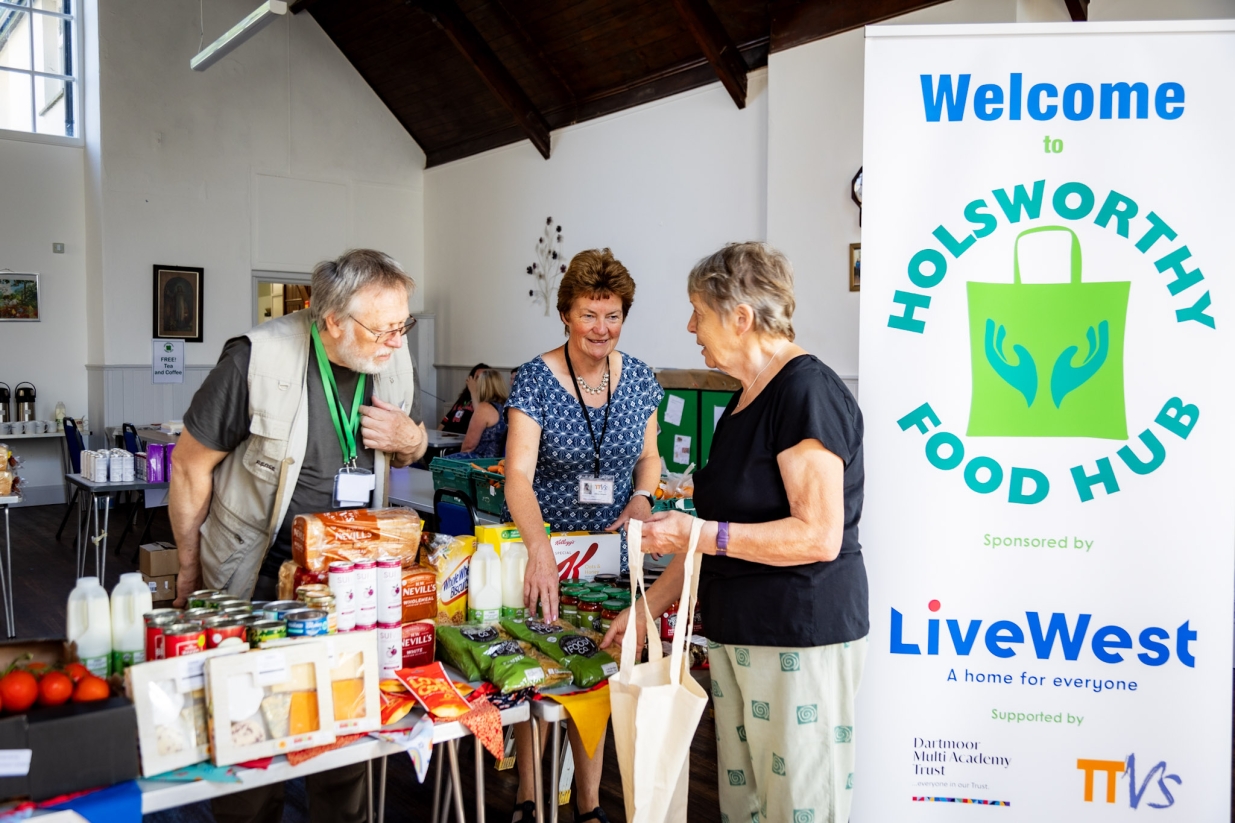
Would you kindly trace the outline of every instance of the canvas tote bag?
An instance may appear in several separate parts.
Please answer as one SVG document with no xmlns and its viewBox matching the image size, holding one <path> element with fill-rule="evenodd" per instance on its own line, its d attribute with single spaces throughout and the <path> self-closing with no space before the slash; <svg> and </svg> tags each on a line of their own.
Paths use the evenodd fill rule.
<svg viewBox="0 0 1235 823">
<path fill-rule="evenodd" d="M 627 524 L 633 608 L 643 608 L 646 617 L 649 662 L 636 664 L 636 622 L 633 617 L 623 638 L 619 673 L 609 681 L 615 745 L 621 774 L 628 823 L 687 823 L 690 747 L 708 695 L 689 673 L 689 657 L 685 654 L 697 593 L 701 560 L 697 546 L 704 521 L 696 518 L 692 525 L 671 656 L 664 657 L 654 620 L 644 598 L 637 598 L 638 590 L 646 590 L 642 569 L 641 522 L 633 519 Z"/>
</svg>

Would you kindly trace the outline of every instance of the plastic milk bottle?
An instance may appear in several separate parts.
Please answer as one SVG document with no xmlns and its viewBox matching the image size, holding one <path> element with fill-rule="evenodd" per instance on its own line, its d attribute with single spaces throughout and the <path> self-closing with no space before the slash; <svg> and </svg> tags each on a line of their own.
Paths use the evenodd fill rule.
<svg viewBox="0 0 1235 823">
<path fill-rule="evenodd" d="M 487 543 L 479 543 L 471 560 L 468 590 L 468 623 L 493 623 L 499 619 L 503 602 L 502 571 L 501 562 L 493 546 Z"/>
<path fill-rule="evenodd" d="M 101 677 L 108 676 L 112 641 L 109 596 L 97 577 L 80 577 L 69 597 L 67 609 L 67 636 L 69 641 L 76 643 L 78 659 L 93 673 Z"/>
<path fill-rule="evenodd" d="M 501 617 L 518 618 L 527 616 L 524 606 L 524 579 L 528 558 L 526 546 L 521 542 L 504 543 L 501 555 L 502 599 Z"/>
<path fill-rule="evenodd" d="M 140 573 L 121 574 L 119 582 L 113 591 L 111 599 L 111 673 L 120 675 L 128 666 L 145 661 L 145 626 L 143 616 L 153 610 L 152 592 Z"/>
</svg>

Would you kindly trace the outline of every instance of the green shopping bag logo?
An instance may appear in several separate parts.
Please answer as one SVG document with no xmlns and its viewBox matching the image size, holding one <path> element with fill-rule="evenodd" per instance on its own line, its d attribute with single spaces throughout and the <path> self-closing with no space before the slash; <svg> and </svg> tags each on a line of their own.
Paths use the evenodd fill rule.
<svg viewBox="0 0 1235 823">
<path fill-rule="evenodd" d="M 1086 437 L 1127 440 L 1124 391 L 1123 350 L 1130 282 L 1081 282 L 1081 247 L 1075 232 L 1063 226 L 1041 226 L 1021 232 L 1014 242 L 1014 275 L 1012 283 L 967 282 L 973 391 L 968 436 L 1059 437 Z M 1071 235 L 1070 278 L 1069 283 L 1021 284 L 1018 249 L 1022 236 L 1043 231 L 1066 231 Z"/>
</svg>

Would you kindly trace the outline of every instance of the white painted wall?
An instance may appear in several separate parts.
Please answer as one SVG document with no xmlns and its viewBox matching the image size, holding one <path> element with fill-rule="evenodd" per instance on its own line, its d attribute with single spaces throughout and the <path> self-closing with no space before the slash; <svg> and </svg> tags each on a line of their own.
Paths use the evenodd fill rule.
<svg viewBox="0 0 1235 823">
<path fill-rule="evenodd" d="M 85 412 L 86 395 L 85 260 L 85 225 L 82 148 L 0 139 L 0 268 L 40 273 L 40 322 L 0 322 L 0 381 L 14 388 L 19 381 L 31 381 L 37 388 L 36 412 L 38 419 L 50 419 L 59 400 L 77 417 Z M 65 254 L 52 254 L 52 242 L 65 242 Z"/>
<path fill-rule="evenodd" d="M 437 362 L 467 366 L 481 360 L 500 366 L 516 365 L 560 344 L 563 330 L 554 310 L 549 318 L 527 298 L 531 279 L 525 274 L 547 215 L 563 225 L 566 257 L 583 249 L 608 246 L 631 272 L 637 284 L 637 295 L 621 341 L 621 349 L 655 366 L 703 366 L 696 345 L 684 329 L 690 312 L 683 284 L 692 264 L 727 241 L 765 238 L 767 105 L 766 71 L 751 74 L 747 108 L 739 111 L 719 84 L 554 132 L 551 160 L 545 161 L 525 142 L 428 170 L 425 174 L 426 208 L 426 269 L 429 282 L 429 305 L 438 313 Z"/>
<path fill-rule="evenodd" d="M 187 64 L 199 47 L 199 4 L 188 0 L 105 0 L 99 22 L 101 186 L 102 352 L 92 351 L 93 362 L 114 366 L 150 362 L 152 267 L 155 263 L 204 267 L 204 343 L 185 345 L 188 364 L 213 364 L 225 340 L 250 328 L 252 313 L 251 270 L 307 271 L 319 260 L 354 244 L 377 244 L 392 252 L 423 283 L 423 153 L 309 14 L 287 15 L 204 73 L 192 72 Z M 213 0 L 206 4 L 205 43 L 209 42 L 253 9 L 251 0 Z M 323 243 L 320 223 L 323 214 L 343 224 Z M 285 194 L 307 188 L 311 196 L 298 199 Z M 378 219 L 394 212 L 398 220 Z"/>
</svg>

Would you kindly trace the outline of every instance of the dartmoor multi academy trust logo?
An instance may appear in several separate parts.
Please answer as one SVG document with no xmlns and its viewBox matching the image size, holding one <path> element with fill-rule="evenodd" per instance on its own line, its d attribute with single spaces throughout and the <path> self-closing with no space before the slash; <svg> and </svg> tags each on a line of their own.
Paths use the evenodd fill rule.
<svg viewBox="0 0 1235 823">
<path fill-rule="evenodd" d="M 895 290 L 887 325 L 910 335 L 927 335 L 934 290 L 967 251 L 998 228 L 1002 220 L 1019 230 L 1011 244 L 1011 279 L 966 282 L 972 391 L 966 437 L 1093 438 L 1126 442 L 1111 454 L 1080 445 L 1068 477 L 1081 503 L 1093 500 L 1096 492 L 1112 495 L 1132 478 L 1151 474 L 1165 462 L 1169 444 L 1188 439 L 1200 416 L 1199 407 L 1166 390 L 1159 412 L 1130 440 L 1125 405 L 1124 343 L 1128 330 L 1128 307 L 1133 278 L 1140 289 L 1153 287 L 1152 299 L 1169 301 L 1178 329 L 1215 329 L 1216 322 L 1203 272 L 1191 262 L 1192 252 L 1166 220 L 1122 192 L 1111 190 L 1102 197 L 1083 181 L 1069 181 L 1055 186 L 1047 199 L 1048 180 L 991 190 L 993 205 L 983 197 L 969 202 L 962 211 L 969 230 L 958 239 L 954 224 L 940 224 L 932 233 L 935 243 L 923 247 L 908 260 L 906 287 Z M 925 435 L 925 456 L 932 466 L 945 472 L 960 468 L 967 487 L 979 495 L 1001 491 L 1010 503 L 1037 504 L 1049 497 L 1053 479 L 1042 467 L 1006 465 L 949 430 L 960 422 L 942 418 L 928 399 L 897 420 L 900 430 Z M 1067 224 L 1091 224 L 1125 239 L 1153 265 L 1149 272 L 1129 271 L 1117 279 L 1093 279 L 1092 271 L 1108 273 L 1109 262 L 1085 263 L 1078 233 Z M 1022 283 L 1019 252 L 1021 238 L 1042 232 L 1067 233 L 1071 245 L 1066 282 L 1038 284 Z M 1157 286 L 1141 285 L 1156 270 Z M 1055 219 L 1042 215 L 1048 203 Z"/>
</svg>

